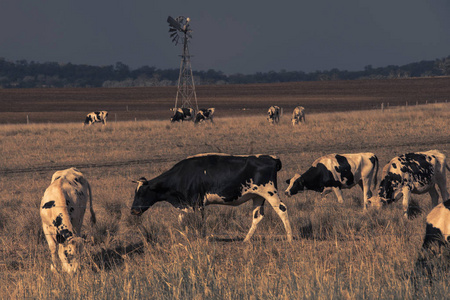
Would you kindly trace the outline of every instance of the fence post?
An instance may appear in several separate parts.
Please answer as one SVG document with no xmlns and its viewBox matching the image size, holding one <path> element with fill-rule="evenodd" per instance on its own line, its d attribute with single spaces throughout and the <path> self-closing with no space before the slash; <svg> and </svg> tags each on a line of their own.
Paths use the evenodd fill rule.
<svg viewBox="0 0 450 300">
<path fill-rule="evenodd" d="M 26 118 L 27 120 L 27 125 L 29 125 L 29 116 L 28 114 Z"/>
<path fill-rule="evenodd" d="M 117 114 L 115 112 L 115 123 L 117 123 Z"/>
<path fill-rule="evenodd" d="M 127 113 L 129 110 L 128 109 L 128 105 L 126 105 L 126 109 Z"/>
<path fill-rule="evenodd" d="M 381 103 L 381 111 L 384 112 L 384 103 Z"/>
</svg>

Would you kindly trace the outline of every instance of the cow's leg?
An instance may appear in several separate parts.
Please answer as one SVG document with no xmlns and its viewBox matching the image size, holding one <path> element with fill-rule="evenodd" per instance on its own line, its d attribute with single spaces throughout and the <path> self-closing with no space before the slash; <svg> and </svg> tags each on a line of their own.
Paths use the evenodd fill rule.
<svg viewBox="0 0 450 300">
<path fill-rule="evenodd" d="M 408 211 L 410 199 L 411 194 L 410 189 L 409 187 L 405 187 L 402 189 L 403 197 L 402 205 L 403 207 L 403 213 L 406 218 L 410 217 L 409 216 Z"/>
<path fill-rule="evenodd" d="M 51 253 L 51 271 L 53 272 L 57 272 L 57 265 L 58 261 L 57 252 L 57 248 L 58 246 L 55 239 L 53 238 L 56 236 L 56 232 L 53 232 L 55 231 L 49 229 L 49 226 L 45 225 L 43 225 L 43 231 Z"/>
<path fill-rule="evenodd" d="M 287 208 L 285 204 L 281 202 L 281 201 L 277 194 L 273 194 L 273 196 L 269 195 L 264 198 L 271 204 L 272 207 L 279 216 L 281 219 L 284 225 L 287 234 L 287 238 L 290 243 L 292 240 L 292 232 L 290 224 L 288 217 Z"/>
<path fill-rule="evenodd" d="M 370 179 L 366 177 L 367 178 L 363 178 L 361 182 L 358 184 L 360 185 L 363 192 L 363 210 L 366 211 L 367 209 L 368 204 L 368 200 L 371 196 L 372 198 L 371 185 L 371 181 Z"/>
<path fill-rule="evenodd" d="M 248 242 L 250 240 L 254 233 L 256 229 L 259 222 L 263 219 L 264 215 L 264 204 L 265 200 L 263 197 L 259 196 L 255 196 L 253 199 L 252 225 L 244 240 L 244 242 Z"/>
<path fill-rule="evenodd" d="M 332 188 L 338 200 L 338 202 L 342 204 L 343 203 L 344 203 L 342 194 L 342 190 L 341 189 L 337 187 L 334 187 Z"/>
<path fill-rule="evenodd" d="M 199 207 L 200 213 L 201 211 L 202 225 L 202 237 L 205 238 L 206 238 L 206 226 L 205 211 L 205 207 L 206 206 L 202 205 Z"/>
<path fill-rule="evenodd" d="M 449 199 L 450 199 L 449 193 L 448 193 L 446 184 L 446 180 L 445 171 L 444 174 L 440 174 L 437 176 L 436 177 L 436 181 L 440 191 L 442 199 L 443 202 Z M 436 204 L 437 206 L 437 203 Z"/>
<path fill-rule="evenodd" d="M 430 188 L 429 193 L 431 197 L 431 201 L 434 208 L 437 204 L 438 206 L 439 195 L 435 187 L 436 186 L 434 186 Z"/>
</svg>

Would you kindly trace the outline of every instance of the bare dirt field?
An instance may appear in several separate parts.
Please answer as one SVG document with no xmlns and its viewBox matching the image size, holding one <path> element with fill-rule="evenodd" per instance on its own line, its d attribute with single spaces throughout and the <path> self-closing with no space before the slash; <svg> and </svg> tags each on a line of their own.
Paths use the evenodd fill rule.
<svg viewBox="0 0 450 300">
<path fill-rule="evenodd" d="M 250 85 L 225 85 L 197 86 L 198 108 L 216 107 L 216 117 L 239 116 L 250 116 L 264 114 L 271 105 L 277 105 L 290 113 L 295 106 L 302 105 L 307 109 L 307 113 L 313 113 L 381 108 L 381 102 L 387 107 L 421 104 L 450 101 L 450 77 L 441 77 L 437 78 L 424 78 L 385 80 L 327 81 L 319 82 L 306 82 Z M 100 88 L 78 89 L 0 89 L 0 123 L 26 123 L 27 115 L 31 123 L 64 122 L 82 122 L 89 111 L 106 110 L 110 112 L 109 121 L 148 120 L 168 120 L 173 113 L 169 110 L 175 105 L 176 87 L 154 87 L 150 88 Z"/>
</svg>

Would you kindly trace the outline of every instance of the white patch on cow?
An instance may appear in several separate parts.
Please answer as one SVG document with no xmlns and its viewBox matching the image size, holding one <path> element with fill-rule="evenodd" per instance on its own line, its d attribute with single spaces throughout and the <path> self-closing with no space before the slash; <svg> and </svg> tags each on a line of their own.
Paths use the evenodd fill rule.
<svg viewBox="0 0 450 300">
<path fill-rule="evenodd" d="M 285 191 L 286 194 L 290 195 L 290 191 L 293 187 L 293 185 L 297 179 L 298 179 L 302 176 L 301 175 L 297 173 L 290 179 L 288 188 Z"/>
<path fill-rule="evenodd" d="M 204 203 L 205 205 L 216 204 L 226 204 L 225 201 L 225 197 L 221 196 L 217 194 L 210 193 L 206 193 L 204 197 Z"/>
<path fill-rule="evenodd" d="M 443 235 L 445 240 L 447 240 L 450 236 L 450 211 L 449 209 L 445 207 L 443 203 L 441 203 L 434 208 L 433 208 L 429 214 L 428 214 L 426 219 L 428 223 L 439 229 Z"/>
</svg>

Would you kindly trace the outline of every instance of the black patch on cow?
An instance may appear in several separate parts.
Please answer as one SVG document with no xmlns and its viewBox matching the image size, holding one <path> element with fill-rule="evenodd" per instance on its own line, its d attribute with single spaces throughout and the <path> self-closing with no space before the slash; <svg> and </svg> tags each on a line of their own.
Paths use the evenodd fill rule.
<svg viewBox="0 0 450 300">
<path fill-rule="evenodd" d="M 49 201 L 45 203 L 42 207 L 42 209 L 49 209 L 55 206 L 55 201 Z"/>
<path fill-rule="evenodd" d="M 271 197 L 272 195 L 273 197 L 274 193 L 270 191 L 268 193 Z"/>
<path fill-rule="evenodd" d="M 59 214 L 53 222 L 53 224 L 56 228 L 57 227 L 61 226 L 62 222 L 62 214 Z"/>
<path fill-rule="evenodd" d="M 395 170 L 397 167 L 398 166 L 394 163 L 393 162 L 392 166 Z"/>
<path fill-rule="evenodd" d="M 443 202 L 444 207 L 445 207 L 450 210 L 450 199 L 447 200 Z"/>
<path fill-rule="evenodd" d="M 72 207 L 70 207 L 69 211 L 71 214 L 74 210 L 74 208 Z"/>
<path fill-rule="evenodd" d="M 70 203 L 70 200 L 66 199 L 66 204 L 67 206 L 70 205 L 71 201 Z"/>
<path fill-rule="evenodd" d="M 279 207 L 280 210 L 284 212 L 286 211 L 286 207 L 282 204 L 280 204 Z"/>
<path fill-rule="evenodd" d="M 389 172 L 383 179 L 380 184 L 379 191 L 379 196 L 386 199 L 390 202 L 394 200 L 393 198 L 394 194 L 395 187 L 403 183 L 403 179 L 402 178 L 399 174 L 395 174 L 391 172 Z"/>
<path fill-rule="evenodd" d="M 340 155 L 336 155 L 335 157 L 339 165 L 339 167 L 335 167 L 336 172 L 340 173 L 341 175 L 341 183 L 346 182 L 345 185 L 348 186 L 352 186 L 354 183 L 354 176 L 352 172 L 351 171 L 351 167 L 346 157 Z"/>
<path fill-rule="evenodd" d="M 255 220 L 257 217 L 258 219 L 259 212 L 260 211 L 256 211 L 254 215 Z"/>
<path fill-rule="evenodd" d="M 375 156 L 371 156 L 369 159 L 374 166 L 378 161 L 378 158 Z"/>
<path fill-rule="evenodd" d="M 435 227 L 431 224 L 427 222 L 426 229 L 426 234 L 424 239 L 423 248 L 429 248 L 432 244 L 436 243 L 440 246 L 444 246 L 444 238 L 442 233 L 440 229 Z"/>
<path fill-rule="evenodd" d="M 422 185 L 427 185 L 431 183 L 431 179 L 434 174 L 434 170 L 433 165 L 429 163 L 427 159 L 428 158 L 425 154 L 410 153 L 399 156 L 399 160 L 402 164 L 400 170 L 404 173 L 411 174 L 415 181 Z"/>
<path fill-rule="evenodd" d="M 72 232 L 67 229 L 63 229 L 59 231 L 57 231 L 56 238 L 57 242 L 61 244 L 65 242 L 68 238 L 73 236 Z"/>
<path fill-rule="evenodd" d="M 303 190 L 305 188 L 309 190 L 313 190 L 317 192 L 323 192 L 325 187 L 335 187 L 342 188 L 342 183 L 335 180 L 333 175 L 331 171 L 327 169 L 325 165 L 319 162 L 315 167 L 310 167 L 297 181 L 299 184 L 299 190 Z"/>
</svg>

